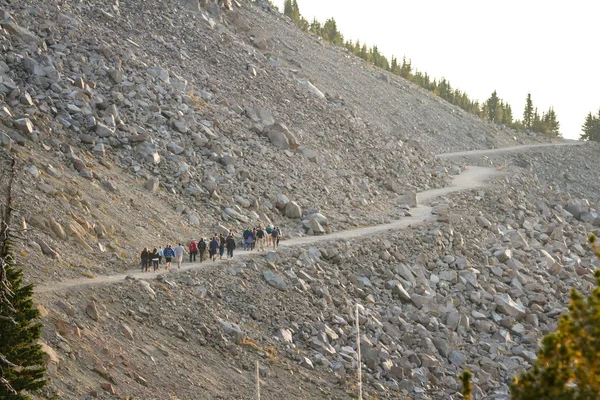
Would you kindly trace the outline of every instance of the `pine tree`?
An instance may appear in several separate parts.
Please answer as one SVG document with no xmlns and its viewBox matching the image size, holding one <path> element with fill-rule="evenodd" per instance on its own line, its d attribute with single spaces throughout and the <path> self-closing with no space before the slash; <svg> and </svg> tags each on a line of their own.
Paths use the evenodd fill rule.
<svg viewBox="0 0 600 400">
<path fill-rule="evenodd" d="M 284 14 L 295 22 L 298 23 L 300 20 L 301 15 L 300 14 L 298 5 L 296 0 L 285 0 L 284 5 Z"/>
<path fill-rule="evenodd" d="M 494 90 L 490 97 L 487 101 L 487 109 L 488 113 L 487 117 L 490 121 L 494 122 L 498 122 L 499 121 L 498 114 L 498 108 L 500 100 L 499 99 L 496 90 Z"/>
<path fill-rule="evenodd" d="M 302 16 L 301 15 L 297 23 L 297 24 L 302 31 L 304 32 L 308 32 L 310 25 L 308 21 Z"/>
<path fill-rule="evenodd" d="M 579 140 L 584 140 L 600 142 L 600 109 L 597 115 L 593 115 L 591 112 L 587 115 L 584 123 L 582 127 L 583 132 L 580 136 Z"/>
<path fill-rule="evenodd" d="M 545 123 L 546 127 L 545 127 L 548 134 L 554 136 L 561 136 L 559 128 L 560 128 L 560 124 L 558 120 L 557 119 L 556 113 L 553 108 L 554 107 L 550 107 L 548 111 L 545 115 Z"/>
<path fill-rule="evenodd" d="M 410 78 L 412 73 L 412 69 L 411 60 L 408 60 L 408 63 L 407 61 L 405 56 L 404 55 L 400 73 L 400 74 L 403 78 L 408 79 Z"/>
<path fill-rule="evenodd" d="M 310 24 L 310 26 L 309 31 L 314 34 L 321 36 L 321 30 L 322 30 L 320 22 L 315 18 L 313 18 L 313 20 Z"/>
<path fill-rule="evenodd" d="M 30 398 L 23 391 L 32 392 L 43 388 L 46 384 L 44 377 L 45 370 L 44 355 L 36 341 L 40 337 L 42 325 L 34 321 L 39 316 L 39 312 L 33 305 L 32 297 L 33 293 L 33 285 L 22 285 L 22 271 L 15 266 L 11 248 L 9 227 L 11 219 L 12 201 L 11 195 L 16 161 L 10 159 L 8 186 L 2 190 L 4 198 L 0 209 L 2 213 L 0 217 L 0 399 L 9 400 L 25 400 Z"/>
<path fill-rule="evenodd" d="M 559 319 L 557 331 L 543 337 L 541 348 L 538 352 L 536 361 L 531 370 L 515 378 L 511 386 L 511 400 L 588 400 L 597 399 L 600 392 L 600 359 L 597 355 L 600 351 L 600 270 L 595 270 L 596 287 L 586 299 L 574 289 L 571 289 L 569 311 Z M 590 240 L 596 255 L 600 257 L 600 248 L 596 243 L 595 235 L 590 235 Z"/>
<path fill-rule="evenodd" d="M 505 125 L 510 126 L 513 122 L 512 107 L 507 103 L 504 104 L 502 119 L 501 122 Z"/>
<path fill-rule="evenodd" d="M 0 252 L 5 274 L 9 292 L 6 298 L 7 302 L 0 303 L 0 354 L 4 355 L 9 362 L 16 366 L 0 368 L 0 378 L 5 379 L 16 393 L 6 387 L 0 386 L 0 398 L 8 400 L 25 400 L 30 398 L 21 391 L 35 391 L 43 388 L 46 384 L 44 377 L 45 372 L 44 355 L 39 344 L 34 343 L 41 335 L 42 324 L 33 321 L 39 316 L 39 311 L 34 307 L 32 299 L 33 291 L 33 285 L 22 285 L 22 271 L 15 267 L 9 239 L 5 239 Z"/>
<path fill-rule="evenodd" d="M 530 93 L 527 93 L 526 103 L 523 116 L 523 123 L 525 127 L 525 128 L 530 130 L 533 128 L 534 116 L 534 109 Z"/>
<path fill-rule="evenodd" d="M 337 45 L 342 45 L 343 41 L 343 38 L 341 34 L 337 29 L 337 25 L 333 17 L 326 20 L 324 26 L 323 24 L 322 35 L 323 39 Z"/>
</svg>

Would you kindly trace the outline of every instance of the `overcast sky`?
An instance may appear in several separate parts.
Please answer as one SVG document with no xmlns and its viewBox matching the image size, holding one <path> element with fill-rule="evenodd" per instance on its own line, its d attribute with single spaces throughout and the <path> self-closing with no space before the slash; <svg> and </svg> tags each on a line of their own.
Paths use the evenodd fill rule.
<svg viewBox="0 0 600 400">
<path fill-rule="evenodd" d="M 495 89 L 499 96 L 512 106 L 514 118 L 521 119 L 527 93 L 531 92 L 533 102 L 540 113 L 553 106 L 557 114 L 565 138 L 578 138 L 586 115 L 590 112 L 596 113 L 600 107 L 600 56 L 598 46 L 598 19 L 600 13 L 600 1 L 594 0 L 549 1 L 533 0 L 506 0 L 502 2 L 492 2 L 480 0 L 426 0 L 414 1 L 392 0 L 297 0 L 302 15 L 310 21 L 315 17 L 322 22 L 331 17 L 335 18 L 338 28 L 346 38 L 359 39 L 370 46 L 374 44 L 389 58 L 393 54 L 400 59 L 404 56 L 412 60 L 412 66 L 436 78 L 445 77 L 454 87 L 464 91 L 473 99 L 485 101 Z M 283 11 L 283 0 L 274 0 L 275 4 Z"/>
</svg>

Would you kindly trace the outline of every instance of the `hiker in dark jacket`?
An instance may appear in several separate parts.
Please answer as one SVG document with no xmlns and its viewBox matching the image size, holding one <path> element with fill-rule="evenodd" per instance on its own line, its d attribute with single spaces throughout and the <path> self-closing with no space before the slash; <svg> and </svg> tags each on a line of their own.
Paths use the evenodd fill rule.
<svg viewBox="0 0 600 400">
<path fill-rule="evenodd" d="M 207 242 L 206 244 L 205 238 L 201 238 L 199 242 L 198 241 L 198 246 L 200 262 L 203 262 L 205 252 L 207 247 Z"/>
<path fill-rule="evenodd" d="M 147 247 L 146 247 L 142 250 L 141 255 L 141 264 L 142 272 L 147 272 L 148 270 L 148 266 L 149 262 L 150 254 Z"/>
<path fill-rule="evenodd" d="M 209 252 L 210 258 L 214 261 L 216 261 L 216 256 L 218 251 L 219 245 L 218 237 L 219 236 L 215 235 L 209 244 Z"/>
<path fill-rule="evenodd" d="M 225 245 L 226 239 L 223 234 L 220 234 L 219 237 L 219 257 L 221 260 L 225 251 Z"/>
<path fill-rule="evenodd" d="M 156 249 L 155 247 L 150 255 L 150 260 L 152 261 L 154 273 L 155 272 L 159 269 L 159 262 L 160 258 L 159 255 L 157 247 Z"/>
<path fill-rule="evenodd" d="M 279 243 L 279 240 L 280 232 L 278 227 L 274 227 L 271 233 L 271 238 L 272 244 L 274 249 L 276 249 Z"/>
<path fill-rule="evenodd" d="M 236 243 L 234 238 L 232 234 L 230 234 L 226 240 L 227 256 L 228 258 L 232 258 L 233 256 L 233 252 L 236 247 Z"/>
<path fill-rule="evenodd" d="M 256 232 L 256 241 L 258 245 L 258 251 L 264 251 L 265 249 L 265 237 L 266 235 L 264 230 L 259 226 Z"/>
</svg>

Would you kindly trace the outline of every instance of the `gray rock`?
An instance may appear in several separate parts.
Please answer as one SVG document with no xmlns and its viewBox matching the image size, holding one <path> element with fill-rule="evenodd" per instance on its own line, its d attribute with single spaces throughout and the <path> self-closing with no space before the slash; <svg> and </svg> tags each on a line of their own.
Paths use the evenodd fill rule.
<svg viewBox="0 0 600 400">
<path fill-rule="evenodd" d="M 40 39 L 35 34 L 19 25 L 9 16 L 1 21 L 0 22 L 0 26 L 8 32 L 11 36 L 15 36 L 27 43 L 33 43 L 40 44 Z"/>
<path fill-rule="evenodd" d="M 95 131 L 98 136 L 102 138 L 106 138 L 114 136 L 115 133 L 113 129 L 109 128 L 108 126 L 101 123 L 97 123 L 95 130 Z"/>
<path fill-rule="evenodd" d="M 219 320 L 220 327 L 224 334 L 232 338 L 237 342 L 238 342 L 244 339 L 246 335 L 238 325 L 234 323 L 224 320 Z"/>
<path fill-rule="evenodd" d="M 19 134 L 20 133 L 14 131 L 10 131 L 8 134 L 9 138 L 16 143 L 21 146 L 25 146 L 27 139 L 23 136 Z"/>
<path fill-rule="evenodd" d="M 409 207 L 414 208 L 418 206 L 418 204 L 417 193 L 412 191 L 408 191 L 398 199 L 399 203 L 408 205 Z"/>
<path fill-rule="evenodd" d="M 225 208 L 224 213 L 225 211 L 225 214 L 235 219 L 245 223 L 247 223 L 251 220 L 249 218 L 239 213 L 239 212 L 232 208 Z"/>
<path fill-rule="evenodd" d="M 103 157 L 106 155 L 106 151 L 105 146 L 103 143 L 99 143 L 97 144 L 96 144 L 92 150 L 92 151 L 95 155 L 99 157 Z"/>
<path fill-rule="evenodd" d="M 300 206 L 295 202 L 291 201 L 286 205 L 285 209 L 285 213 L 286 217 L 293 219 L 297 219 L 302 217 L 302 210 Z"/>
<path fill-rule="evenodd" d="M 301 154 L 310 161 L 316 163 L 318 163 L 318 153 L 315 151 L 309 148 L 302 146 L 301 145 L 298 149 Z"/>
<path fill-rule="evenodd" d="M 38 239 L 37 242 L 39 245 L 41 249 L 43 254 L 50 257 L 54 259 L 58 259 L 60 258 L 58 253 L 49 246 L 46 242 L 41 239 Z"/>
<path fill-rule="evenodd" d="M 454 365 L 458 367 L 462 367 L 467 361 L 467 359 L 464 354 L 460 351 L 456 350 L 452 350 L 454 351 L 451 351 L 448 357 L 448 360 Z"/>
<path fill-rule="evenodd" d="M 273 129 L 268 129 L 267 135 L 271 143 L 276 147 L 283 150 L 287 150 L 290 149 L 290 145 L 289 140 L 285 134 L 281 130 Z"/>
<path fill-rule="evenodd" d="M 174 154 L 178 155 L 184 152 L 185 150 L 184 148 L 173 142 L 170 142 L 167 146 L 167 150 L 173 153 Z"/>
<path fill-rule="evenodd" d="M 147 69 L 148 74 L 159 79 L 163 82 L 167 84 L 170 84 L 170 80 L 169 73 L 166 69 L 156 66 L 155 67 L 151 67 Z"/>
<path fill-rule="evenodd" d="M 33 125 L 29 119 L 27 118 L 23 118 L 15 120 L 15 126 L 19 132 L 23 133 L 28 135 L 32 133 L 34 129 Z"/>
<path fill-rule="evenodd" d="M 494 297 L 494 301 L 497 306 L 497 310 L 518 320 L 522 319 L 526 313 L 526 309 L 521 305 L 512 300 L 509 294 L 505 293 L 499 293 Z"/>
<path fill-rule="evenodd" d="M 279 329 L 277 336 L 279 338 L 285 343 L 289 344 L 293 344 L 293 339 L 292 332 L 288 329 Z"/>
<path fill-rule="evenodd" d="M 476 220 L 479 225 L 480 226 L 484 228 L 491 228 L 492 225 L 490 221 L 486 218 L 482 216 L 478 216 L 477 215 Z"/>
<path fill-rule="evenodd" d="M 2 132 L 0 132 L 0 146 L 1 146 L 8 151 L 9 151 L 12 149 L 13 141 L 6 133 Z"/>
<path fill-rule="evenodd" d="M 263 272 L 263 276 L 266 282 L 270 285 L 277 289 L 283 291 L 287 291 L 288 287 L 287 283 L 284 281 L 282 277 L 276 274 L 270 270 L 268 269 L 264 269 Z"/>
<path fill-rule="evenodd" d="M 38 189 L 44 193 L 50 195 L 52 195 L 56 193 L 56 189 L 51 185 L 43 183 L 41 183 L 38 185 Z"/>
<path fill-rule="evenodd" d="M 87 303 L 86 310 L 87 315 L 92 319 L 92 320 L 97 321 L 99 320 L 99 316 L 95 301 L 91 301 Z"/>
<path fill-rule="evenodd" d="M 502 249 L 495 252 L 494 255 L 498 260 L 499 262 L 504 263 L 508 260 L 512 258 L 512 251 L 509 249 Z"/>
<path fill-rule="evenodd" d="M 412 301 L 412 299 L 408 292 L 406 291 L 400 282 L 394 281 L 395 283 L 392 288 L 392 293 L 398 296 L 401 300 L 402 301 L 407 303 Z"/>
<path fill-rule="evenodd" d="M 145 184 L 145 188 L 150 191 L 150 192 L 155 193 L 159 190 L 159 179 L 156 177 L 150 177 Z"/>
</svg>

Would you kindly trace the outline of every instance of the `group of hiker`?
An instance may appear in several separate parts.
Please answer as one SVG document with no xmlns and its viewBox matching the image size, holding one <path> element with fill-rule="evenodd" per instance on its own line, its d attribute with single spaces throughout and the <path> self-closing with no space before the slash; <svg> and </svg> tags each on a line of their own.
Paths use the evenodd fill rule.
<svg viewBox="0 0 600 400">
<path fill-rule="evenodd" d="M 180 242 L 174 247 L 169 243 L 164 249 L 161 247 L 150 249 L 145 246 L 141 253 L 141 264 L 142 272 L 147 272 L 151 265 L 154 272 L 159 271 L 163 257 L 165 261 L 165 269 L 170 270 L 173 262 L 177 263 L 177 268 L 180 268 L 183 261 L 183 257 L 185 253 L 189 253 L 189 262 L 195 262 L 199 257 L 199 262 L 203 262 L 207 249 L 208 251 L 208 258 L 214 262 L 217 258 L 222 259 L 226 249 L 228 258 L 232 258 L 237 244 L 232 231 L 228 235 L 220 234 L 214 234 L 209 240 L 203 237 L 198 240 L 191 240 L 186 251 Z M 271 226 L 263 228 L 259 226 L 253 228 L 244 230 L 243 235 L 243 247 L 244 251 L 253 251 L 257 246 L 259 251 L 265 251 L 265 246 L 270 247 L 277 248 L 281 237 L 281 232 L 280 228 Z"/>
<path fill-rule="evenodd" d="M 264 229 L 259 226 L 251 229 L 244 230 L 243 235 L 243 247 L 244 251 L 253 251 L 257 246 L 259 251 L 265 251 L 265 244 L 267 248 L 271 246 L 275 249 L 278 247 L 281 236 L 281 231 L 279 227 L 268 226 Z"/>
</svg>

